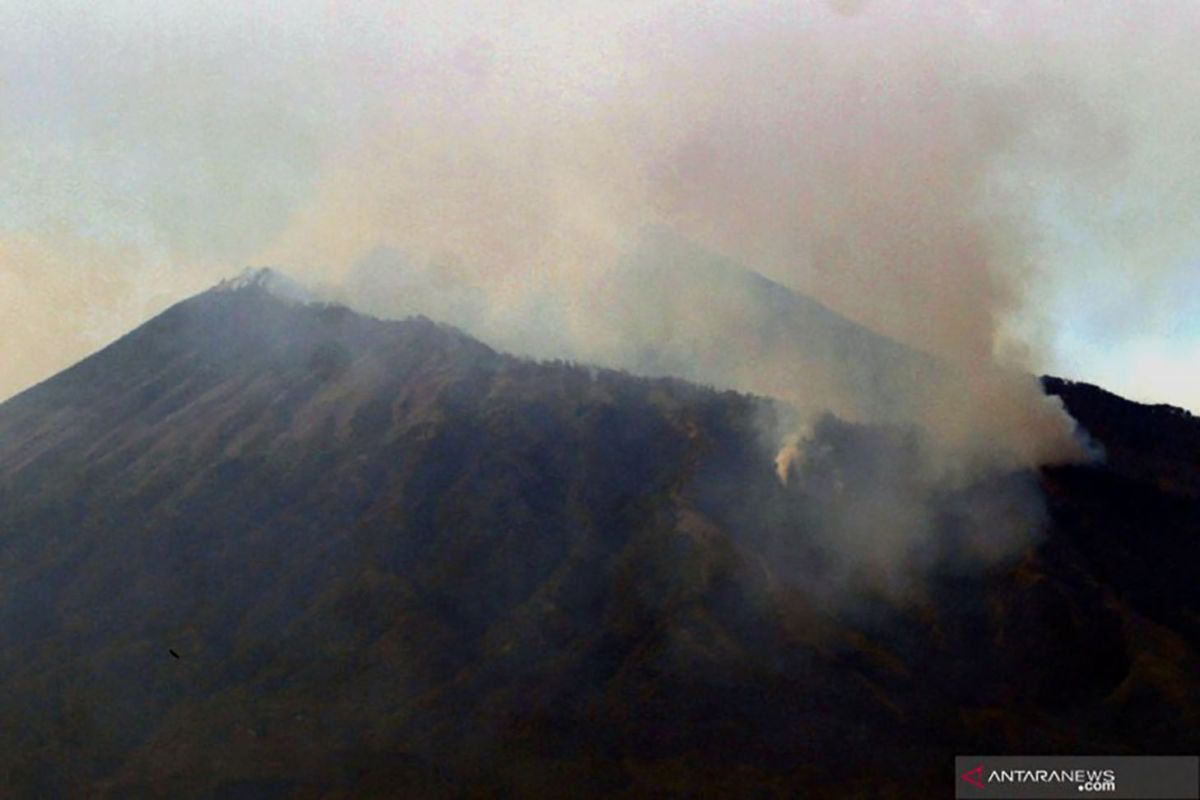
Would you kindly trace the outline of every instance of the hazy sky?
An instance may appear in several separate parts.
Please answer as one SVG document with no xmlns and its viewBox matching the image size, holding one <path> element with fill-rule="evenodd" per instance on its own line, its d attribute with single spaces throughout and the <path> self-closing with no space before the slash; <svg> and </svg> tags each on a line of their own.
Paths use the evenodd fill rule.
<svg viewBox="0 0 1200 800">
<path fill-rule="evenodd" d="M 426 258 L 450 280 L 479 286 L 494 303 L 524 297 L 534 285 L 571 306 L 643 224 L 665 224 L 888 333 L 958 359 L 1001 357 L 1034 369 L 1097 382 L 1128 396 L 1200 409 L 1200 18 L 1194 2 L 934 2 L 599 2 L 45 2 L 0 2 L 0 398 L 47 377 L 175 301 L 251 264 L 278 263 L 301 279 L 335 283 L 381 244 Z"/>
</svg>

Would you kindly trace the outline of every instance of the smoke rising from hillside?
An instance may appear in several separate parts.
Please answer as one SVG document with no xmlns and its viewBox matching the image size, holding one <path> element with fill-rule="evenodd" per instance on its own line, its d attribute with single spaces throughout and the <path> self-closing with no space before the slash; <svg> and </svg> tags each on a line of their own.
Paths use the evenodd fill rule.
<svg viewBox="0 0 1200 800">
<path fill-rule="evenodd" d="M 275 262 L 330 265 L 354 302 L 379 312 L 420 311 L 449 319 L 515 350 L 644 368 L 630 356 L 666 336 L 687 344 L 695 364 L 690 377 L 781 397 L 803 408 L 870 420 L 859 391 L 848 391 L 838 376 L 851 365 L 816 363 L 804 346 L 763 348 L 755 331 L 762 309 L 729 297 L 729 288 L 684 265 L 674 293 L 637 295 L 613 290 L 647 226 L 661 225 L 823 300 L 854 319 L 953 363 L 959 375 L 943 389 L 921 375 L 893 405 L 912 410 L 898 416 L 930 426 L 955 446 L 1006 447 L 1013 463 L 1032 464 L 1079 456 L 1069 422 L 1019 370 L 1003 325 L 1021 308 L 1027 283 L 1038 270 L 1028 198 L 1005 181 L 1034 163 L 1062 179 L 1103 171 L 1118 161 L 1122 141 L 1117 119 L 1095 112 L 1064 75 L 1073 65 L 1032 59 L 1048 33 L 1036 29 L 1007 37 L 961 7 L 935 4 L 896 7 L 879 4 L 849 16 L 810 6 L 799 10 L 656 7 L 642 17 L 607 19 L 600 44 L 576 54 L 565 47 L 586 33 L 587 15 L 529 16 L 547 25 L 544 50 L 515 57 L 511 42 L 467 36 L 432 64 L 361 148 L 339 153 L 310 203 L 269 252 Z M 747 363 L 715 363 L 740 345 L 755 357 Z M 395 250 L 390 268 L 380 246 Z"/>
<path fill-rule="evenodd" d="M 1200 146 L 1195 141 L 1197 11 L 1190 3 L 1096 4 L 841 0 L 827 3 L 524 3 L 493 8 L 466 2 L 438 4 L 296 4 L 285 12 L 241 4 L 222 14 L 131 3 L 86 16 L 57 5 L 42 18 L 7 11 L 15 46 L 4 49 L 6 121 L 0 123 L 1 175 L 23 202 L 0 206 L 1 246 L 19 231 L 37 247 L 4 246 L 10 276 L 38 275 L 38 264 L 62 264 L 87 240 L 92 268 L 72 277 L 77 303 L 53 280 L 39 278 L 10 312 L 42 342 L 48 364 L 84 355 L 87 342 L 54 334 L 56 325 L 76 330 L 89 319 L 127 320 L 228 273 L 230 260 L 277 264 L 366 310 L 386 316 L 418 312 L 456 324 L 515 351 L 659 371 L 778 397 L 798 409 L 798 419 L 775 443 L 826 411 L 863 422 L 916 423 L 934 437 L 932 474 L 954 481 L 1083 456 L 1071 421 L 1027 373 L 1044 362 L 1066 303 L 1096 330 L 1129 324 L 1130 308 L 1175 309 L 1177 277 L 1193 264 Z M 949 366 L 921 367 L 828 342 L 781 335 L 788 314 L 710 265 L 708 253 L 725 255 Z M 112 276 L 123 286 L 154 285 L 131 309 L 118 315 Z M 696 254 L 661 246 L 660 230 L 702 247 Z M 1095 288 L 1116 278 L 1123 290 L 1118 301 Z M 43 120 L 31 133 L 18 121 Z"/>
<path fill-rule="evenodd" d="M 1134 10 L 1123 4 L 1000 3 L 878 1 L 755 5 L 711 3 L 511 4 L 500 10 L 460 1 L 429 8 L 407 4 L 290 4 L 287 10 L 236 3 L 216 15 L 188 5 L 129 3 L 82 13 L 69 2 L 23 11 L 3 9 L 5 34 L 1 176 L 21 200 L 0 204 L 0 229 L 62 252 L 82 238 L 118 255 L 94 256 L 80 283 L 114 271 L 135 281 L 152 270 L 165 295 L 181 295 L 231 272 L 231 263 L 277 263 L 334 284 L 381 246 L 394 248 L 440 283 L 485 295 L 492 317 L 563 306 L 583 353 L 614 333 L 581 308 L 645 225 L 664 225 L 905 342 L 971 364 L 1002 356 L 1040 368 L 1062 343 L 1082 335 L 1128 335 L 1131 305 L 1146 310 L 1148 330 L 1165 330 L 1180 320 L 1179 280 L 1194 263 L 1195 170 L 1193 35 L 1200 26 L 1193 5 L 1174 1 Z M 22 312 L 53 330 L 54 291 Z M 118 311 L 100 292 L 97 313 Z"/>
<path fill-rule="evenodd" d="M 338 277 L 352 303 L 386 313 L 421 311 L 448 319 L 515 351 L 666 372 L 779 397 L 799 411 L 799 427 L 828 411 L 849 419 L 917 425 L 933 434 L 929 445 L 895 454 L 864 448 L 830 459 L 814 440 L 787 429 L 777 432 L 780 477 L 795 476 L 805 513 L 790 518 L 824 549 L 828 574 L 806 576 L 809 587 L 827 594 L 864 581 L 890 594 L 907 592 L 915 577 L 951 555 L 940 532 L 956 503 L 962 541 L 985 542 L 992 558 L 1018 551 L 1044 523 L 1035 485 L 982 490 L 1006 471 L 1085 457 L 1071 420 L 1005 350 L 1002 326 L 1022 305 L 1024 288 L 1037 271 L 1029 199 L 1005 181 L 1033 162 L 1065 179 L 1107 169 L 1121 154 L 1117 121 L 1093 114 L 1071 84 L 1030 69 L 1011 48 L 979 41 L 976 20 L 945 8 L 874 8 L 849 20 L 812 11 L 713 11 L 711 16 L 667 9 L 614 38 L 622 73 L 593 83 L 570 57 L 562 82 L 526 62 L 503 68 L 488 40 L 472 41 L 417 93 L 423 114 L 400 113 L 364 147 L 341 162 L 273 254 L 283 264 L 317 253 L 329 263 L 355 266 Z M 775 340 L 776 313 L 704 263 L 705 255 L 646 243 L 647 229 L 659 226 L 812 294 L 864 324 L 934 355 L 949 366 L 926 370 L 853 351 L 838 362 L 835 344 L 804 336 Z M 643 275 L 678 260 L 659 283 Z"/>
</svg>

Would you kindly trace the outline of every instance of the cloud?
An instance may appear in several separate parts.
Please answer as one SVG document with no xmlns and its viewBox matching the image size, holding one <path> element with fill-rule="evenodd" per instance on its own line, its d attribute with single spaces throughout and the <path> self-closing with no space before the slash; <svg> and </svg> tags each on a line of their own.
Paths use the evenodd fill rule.
<svg viewBox="0 0 1200 800">
<path fill-rule="evenodd" d="M 505 304 L 534 287 L 586 295 L 645 224 L 665 224 L 903 341 L 963 361 L 991 360 L 997 348 L 1039 367 L 1052 360 L 1062 317 L 1093 321 L 1092 327 L 1136 336 L 1139 322 L 1125 305 L 1164 307 L 1169 317 L 1189 311 L 1172 290 L 1194 259 L 1193 113 L 1195 8 L 1179 1 L 1137 9 L 1113 2 L 1088 4 L 975 2 L 754 4 L 657 3 L 509 4 L 502 9 L 466 2 L 438 4 L 328 3 L 195 5 L 124 2 L 96 8 L 70 2 L 5 7 L 0 175 L 13 190 L 0 205 L 0 229 L 38 235 L 51 245 L 55 230 L 137 251 L 176 270 L 233 271 L 247 261 L 293 264 L 320 280 L 337 280 L 381 244 L 458 269 Z M 1114 282 L 1139 303 L 1115 303 L 1100 287 Z"/>
</svg>

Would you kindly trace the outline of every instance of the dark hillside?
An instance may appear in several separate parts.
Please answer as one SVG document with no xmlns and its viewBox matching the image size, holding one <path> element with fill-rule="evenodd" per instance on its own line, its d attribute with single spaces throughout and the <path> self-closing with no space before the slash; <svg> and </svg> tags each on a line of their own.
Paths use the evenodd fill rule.
<svg viewBox="0 0 1200 800">
<path fill-rule="evenodd" d="M 254 285 L 208 292 L 178 305 L 102 352 L 0 407 L 0 784 L 14 797 L 926 797 L 944 794 L 954 752 L 1195 752 L 1200 683 L 1197 653 L 1198 456 L 1159 438 L 1166 429 L 1178 443 L 1200 436 L 1196 420 L 1048 381 L 1111 454 L 1109 464 L 995 478 L 994 492 L 1043 484 L 1052 525 L 1012 560 L 975 570 L 935 570 L 922 595 L 903 604 L 870 594 L 854 605 L 834 604 L 805 587 L 822 563 L 808 527 L 838 478 L 852 495 L 862 452 L 903 460 L 909 434 L 826 419 L 816 432 L 823 457 L 790 487 L 781 485 L 758 435 L 769 402 L 674 381 L 511 358 L 427 319 L 385 323 L 335 307 L 289 303 Z M 945 537 L 965 528 L 955 514 L 972 487 L 946 500 Z"/>
</svg>

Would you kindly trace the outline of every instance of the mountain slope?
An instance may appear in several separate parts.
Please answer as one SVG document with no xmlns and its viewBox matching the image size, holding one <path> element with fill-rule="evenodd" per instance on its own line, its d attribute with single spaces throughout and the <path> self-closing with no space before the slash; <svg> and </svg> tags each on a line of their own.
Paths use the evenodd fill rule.
<svg viewBox="0 0 1200 800">
<path fill-rule="evenodd" d="M 755 398 L 601 370 L 519 361 L 423 318 L 391 323 L 277 296 L 261 281 L 246 281 L 188 299 L 88 360 L 1 406 L 0 413 L 0 781 L 17 796 L 280 797 L 420 797 L 929 796 L 945 792 L 948 757 L 963 751 L 1170 752 L 1196 749 L 1198 668 L 1193 581 L 1198 500 L 1145 475 L 1102 466 L 996 479 L 1046 485 L 1053 527 L 1019 556 L 982 569 L 933 571 L 923 595 L 903 604 L 875 594 L 847 606 L 806 590 L 791 568 L 809 555 L 796 511 L 820 500 L 821 479 L 782 487 L 757 432 L 774 407 Z M 816 432 L 831 469 L 846 476 L 855 453 L 905 447 L 891 431 L 825 419 Z M 1154 559 L 1176 559 L 1160 582 L 1139 571 Z M 1200 473 L 1196 458 L 1173 469 Z"/>
<path fill-rule="evenodd" d="M 380 694 L 415 701 L 503 642 L 484 639 L 496 622 L 526 606 L 599 603 L 590 584 L 604 579 L 631 536 L 657 523 L 655 503 L 681 475 L 698 446 L 689 430 L 710 426 L 704 415 L 726 413 L 716 397 L 670 381 L 657 384 L 506 359 L 455 332 L 421 320 L 385 324 L 337 308 L 290 305 L 252 286 L 230 292 L 211 292 L 179 305 L 105 351 L 4 406 L 0 421 L 4 598 L 4 686 L 14 700 L 8 752 L 28 752 L 73 739 L 54 727 L 78 712 L 88 730 L 105 734 L 72 760 L 82 769 L 127 755 L 173 715 L 198 702 L 209 724 L 269 724 L 272 704 L 256 700 L 250 717 L 221 718 L 227 692 L 301 693 L 318 706 L 332 680 L 350 675 L 351 708 L 385 730 L 399 708 L 359 706 Z M 450 719 L 441 737 L 462 745 L 461 723 Z M 192 741 L 213 746 L 236 731 L 220 729 Z M 179 764 L 141 766 L 148 776 Z M 169 645 L 182 654 L 178 663 L 164 656 Z M 369 741 L 341 745 L 370 752 Z M 356 681 L 371 691 L 355 696 Z"/>
<path fill-rule="evenodd" d="M 661 227 L 646 229 L 615 267 L 604 272 L 601 280 L 542 295 L 537 287 L 522 287 L 489 299 L 488 288 L 448 279 L 438 269 L 424 269 L 398 252 L 379 249 L 357 265 L 344 290 L 351 306 L 386 317 L 403 311 L 434 313 L 508 352 L 597 363 L 647 376 L 674 376 L 705 384 L 780 397 L 815 410 L 834 406 L 861 420 L 911 420 L 930 382 L 947 377 L 945 364 L 848 319 L 810 297 L 790 289 Z M 580 292 L 573 302 L 564 302 L 570 291 Z"/>
<path fill-rule="evenodd" d="M 855 413 L 855 417 L 877 420 L 913 419 L 909 404 L 921 402 L 921 389 L 948 369 L 932 357 L 856 323 L 806 295 L 793 290 L 664 229 L 645 231 L 638 246 L 612 275 L 610 304 L 616 327 L 630 339 L 622 364 L 640 373 L 674 375 L 722 386 L 753 387 L 756 391 L 787 397 L 800 404 L 809 399 Z M 787 381 L 793 374 L 798 384 L 759 385 L 765 376 Z"/>
</svg>

